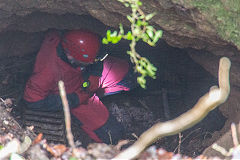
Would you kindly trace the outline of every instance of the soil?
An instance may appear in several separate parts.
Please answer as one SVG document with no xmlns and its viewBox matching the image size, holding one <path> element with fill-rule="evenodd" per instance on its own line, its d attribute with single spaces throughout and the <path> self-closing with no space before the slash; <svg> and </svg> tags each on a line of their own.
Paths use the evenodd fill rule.
<svg viewBox="0 0 240 160">
<path fill-rule="evenodd" d="M 207 92 L 211 86 L 217 84 L 217 80 L 203 69 L 201 66 L 193 62 L 191 58 L 187 55 L 186 51 L 181 49 L 171 47 L 166 44 L 159 48 L 150 48 L 141 44 L 139 47 L 140 51 L 143 55 L 148 55 L 151 62 L 158 68 L 157 77 L 155 80 L 151 79 L 147 79 L 147 89 L 136 88 L 131 91 L 106 97 L 102 99 L 103 103 L 107 106 L 112 114 L 116 116 L 118 121 L 125 127 L 126 133 L 126 138 L 133 142 L 146 130 L 157 122 L 163 122 L 176 117 L 190 109 L 203 94 Z M 166 137 L 157 141 L 154 145 L 158 147 L 163 148 L 170 152 L 179 153 L 193 157 L 200 155 L 204 149 L 208 147 L 213 142 L 212 137 L 214 132 L 221 129 L 225 122 L 226 118 L 222 115 L 220 111 L 216 109 L 199 124 L 177 135 Z M 30 75 L 34 64 L 35 56 L 34 54 L 30 54 L 24 57 L 12 57 L 0 60 L 1 61 L 0 66 L 0 97 L 3 99 L 9 98 L 14 102 L 12 116 L 23 126 L 22 118 L 19 114 L 23 92 L 26 81 Z M 93 142 L 81 131 L 77 125 L 73 120 L 74 123 L 72 129 L 76 140 L 80 140 L 84 147 Z M 122 50 L 117 50 L 116 55 L 118 56 Z"/>
</svg>

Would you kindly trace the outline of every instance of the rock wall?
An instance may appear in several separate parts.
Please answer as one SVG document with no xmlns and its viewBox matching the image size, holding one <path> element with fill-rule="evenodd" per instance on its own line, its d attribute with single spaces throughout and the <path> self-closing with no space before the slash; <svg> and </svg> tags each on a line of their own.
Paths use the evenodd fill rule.
<svg viewBox="0 0 240 160">
<path fill-rule="evenodd" d="M 219 55 L 228 54 L 233 54 L 238 51 L 234 49 L 234 53 L 221 53 L 223 47 L 239 47 L 238 43 L 233 40 L 226 38 L 218 28 L 219 24 L 226 25 L 223 23 L 225 16 L 219 16 L 217 8 L 224 10 L 220 13 L 230 16 L 233 20 L 231 25 L 239 26 L 239 24 L 233 23 L 239 19 L 232 12 L 237 13 L 239 8 L 234 9 L 234 11 L 230 10 L 233 2 L 231 4 L 227 1 L 215 2 L 210 3 L 206 0 L 205 7 L 203 3 L 196 3 L 192 0 L 156 0 L 143 0 L 143 5 L 142 9 L 146 13 L 156 12 L 158 14 L 150 21 L 153 25 L 164 30 L 164 39 L 170 44 L 177 47 L 189 47 L 199 49 L 206 49 Z M 29 0 L 20 0 L 8 1 L 0 0 L 0 31 L 13 30 L 18 30 L 28 32 L 36 32 L 43 31 L 49 28 L 72 28 L 86 27 L 87 21 L 78 22 L 68 14 L 75 16 L 88 15 L 93 17 L 107 26 L 118 27 L 118 23 L 123 23 L 125 26 L 129 24 L 125 16 L 130 13 L 129 8 L 125 8 L 120 2 L 111 0 L 49 0 L 37 0 L 33 1 Z M 236 31 L 231 30 L 230 34 L 239 33 L 236 26 Z M 91 25 L 87 25 L 87 27 L 91 27 Z M 214 7 L 216 4 L 218 7 Z M 238 6 L 237 0 L 236 5 Z"/>
<path fill-rule="evenodd" d="M 231 77 L 230 77 L 232 87 L 240 87 L 240 74 L 239 76 L 240 62 L 239 52 L 240 46 L 240 16 L 238 16 L 240 11 L 240 4 L 238 0 L 214 0 L 216 1 L 208 0 L 142 0 L 143 4 L 142 9 L 146 14 L 156 12 L 156 14 L 150 22 L 155 28 L 164 30 L 163 39 L 170 45 L 176 47 L 189 49 L 189 54 L 193 59 L 204 67 L 208 71 L 217 77 L 218 63 L 220 57 L 225 56 L 229 57 L 232 62 Z M 125 16 L 130 13 L 130 9 L 126 7 L 116 0 L 13 0 L 9 1 L 5 0 L 0 0 L 0 57 L 15 56 L 20 56 L 29 53 L 37 53 L 44 35 L 45 31 L 52 28 L 63 29 L 88 28 L 104 36 L 106 31 L 110 27 L 118 29 L 119 23 L 122 23 L 126 28 L 130 25 Z M 236 106 L 236 102 L 230 99 L 227 103 Z M 228 110 L 234 111 L 234 109 L 229 109 L 223 106 L 223 110 L 228 114 Z M 236 117 L 238 112 L 232 113 L 228 117 Z M 238 91 L 234 98 L 240 94 Z M 195 49 L 202 51 L 192 50 Z"/>
<path fill-rule="evenodd" d="M 191 51 L 192 57 L 211 73 L 217 73 L 218 59 L 222 56 L 227 56 L 231 59 L 236 69 L 231 75 L 232 83 L 240 87 L 239 82 L 240 76 L 237 72 L 239 64 L 239 51 L 240 45 L 239 43 L 240 21 L 237 15 L 240 9 L 239 3 L 235 0 L 223 1 L 215 1 L 203 0 L 199 1 L 191 0 L 142 0 L 143 4 L 142 8 L 145 13 L 157 12 L 156 16 L 149 22 L 156 27 L 164 31 L 163 39 L 169 44 L 175 47 L 201 49 L 206 51 L 206 56 L 200 55 L 196 55 Z M 107 29 L 111 27 L 117 28 L 120 22 L 126 27 L 130 26 L 125 16 L 130 13 L 130 9 L 125 6 L 116 0 L 35 0 L 16 0 L 10 1 L 0 0 L 0 54 L 2 57 L 7 56 L 19 56 L 25 53 L 34 53 L 38 50 L 42 40 L 44 32 L 50 28 L 64 29 L 83 28 L 88 28 L 104 36 Z M 208 56 L 213 56 L 214 61 L 209 61 Z"/>
</svg>

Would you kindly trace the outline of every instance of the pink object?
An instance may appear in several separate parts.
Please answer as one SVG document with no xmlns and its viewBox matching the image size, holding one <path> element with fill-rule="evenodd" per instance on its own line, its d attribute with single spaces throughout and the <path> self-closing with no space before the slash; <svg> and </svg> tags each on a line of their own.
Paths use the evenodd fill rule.
<svg viewBox="0 0 240 160">
<path fill-rule="evenodd" d="M 71 110 L 73 115 L 77 117 L 83 124 L 82 128 L 83 128 L 85 132 L 87 132 L 89 136 L 97 142 L 101 142 L 101 141 L 93 131 L 101 127 L 107 120 L 109 116 L 109 113 L 105 105 L 101 102 L 96 94 L 94 96 L 89 99 L 87 104 L 85 105 L 81 105 L 78 107 Z M 101 79 L 100 77 L 99 89 L 105 91 L 102 93 L 108 93 L 120 91 L 127 91 L 130 89 L 129 88 L 116 84 L 118 83 L 122 80 L 127 73 L 128 72 L 129 64 L 124 60 L 118 58 L 112 57 L 108 57 L 104 62 L 104 67 L 102 75 Z"/>
</svg>

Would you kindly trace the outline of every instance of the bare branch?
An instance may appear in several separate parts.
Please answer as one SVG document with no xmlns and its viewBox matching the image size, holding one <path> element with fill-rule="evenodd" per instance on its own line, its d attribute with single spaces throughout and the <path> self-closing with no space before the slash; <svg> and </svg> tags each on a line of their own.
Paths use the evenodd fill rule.
<svg viewBox="0 0 240 160">
<path fill-rule="evenodd" d="M 200 98 L 193 108 L 176 118 L 168 121 L 164 123 L 158 123 L 153 126 L 142 134 L 136 142 L 131 146 L 113 158 L 114 160 L 127 159 L 133 159 L 137 157 L 146 147 L 150 145 L 158 139 L 167 136 L 174 135 L 184 130 L 193 126 L 203 119 L 208 113 L 219 105 L 225 102 L 229 95 L 230 90 L 229 77 L 229 72 L 231 64 L 230 60 L 226 57 L 220 58 L 219 69 L 219 88 L 215 87 L 212 87 L 209 92 Z"/>
<path fill-rule="evenodd" d="M 64 82 L 63 81 L 59 81 L 58 86 L 59 86 L 60 94 L 62 100 L 64 111 L 65 121 L 66 127 L 67 137 L 69 144 L 73 150 L 73 151 L 75 150 L 75 146 L 72 133 L 71 130 L 71 118 L 70 114 L 68 101 L 66 95 L 64 84 Z"/>
</svg>

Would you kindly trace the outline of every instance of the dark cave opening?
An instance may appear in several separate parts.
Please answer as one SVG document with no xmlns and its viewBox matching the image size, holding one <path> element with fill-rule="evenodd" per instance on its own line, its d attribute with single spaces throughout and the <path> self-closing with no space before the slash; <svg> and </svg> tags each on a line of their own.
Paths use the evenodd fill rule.
<svg viewBox="0 0 240 160">
<path fill-rule="evenodd" d="M 143 56 L 147 57 L 158 69 L 157 74 L 157 78 L 155 79 L 147 78 L 147 89 L 137 88 L 127 93 L 127 92 L 120 95 L 115 95 L 111 97 L 106 97 L 106 101 L 110 107 L 111 112 L 118 116 L 122 123 L 131 124 L 125 126 L 129 131 L 128 136 L 134 140 L 136 140 L 132 133 L 138 136 L 151 126 L 157 122 L 162 122 L 173 119 L 192 108 L 199 98 L 209 91 L 210 87 L 218 84 L 216 78 L 209 73 L 198 64 L 193 61 L 188 54 L 188 51 L 193 49 L 182 49 L 169 46 L 165 41 L 160 41 L 156 47 L 150 47 L 143 43 L 139 43 L 136 50 Z M 182 133 L 181 151 L 180 153 L 195 157 L 196 156 L 202 153 L 203 150 L 211 144 L 210 139 L 215 131 L 219 131 L 224 126 L 226 119 L 217 108 L 209 113 L 209 115 L 198 124 Z M 179 135 L 166 137 L 156 142 L 155 144 L 169 151 L 177 153 L 177 150 L 179 146 Z M 205 52 L 203 49 L 198 52 Z M 125 111 L 122 110 L 124 107 Z M 115 112 L 120 112 L 120 114 Z"/>
<path fill-rule="evenodd" d="M 155 47 L 151 47 L 141 42 L 137 46 L 137 51 L 143 56 L 147 57 L 158 69 L 157 74 L 157 78 L 154 80 L 150 78 L 147 79 L 147 89 L 143 89 L 139 87 L 131 91 L 106 97 L 102 101 L 124 126 L 126 130 L 126 138 L 135 141 L 138 136 L 157 122 L 163 122 L 174 118 L 180 115 L 190 109 L 202 95 L 209 91 L 210 87 L 217 84 L 217 79 L 207 72 L 198 64 L 193 61 L 187 54 L 188 49 L 174 48 L 162 40 Z M 16 104 L 16 109 L 20 105 L 23 92 L 26 81 L 31 74 L 35 59 L 36 53 L 20 56 L 1 58 L 1 68 L 0 70 L 2 73 L 0 78 L 1 98 L 13 98 Z M 219 130 L 224 126 L 225 119 L 218 110 L 213 110 L 202 122 L 190 129 L 182 133 L 184 140 L 182 143 L 182 154 L 193 156 L 199 155 L 208 145 L 201 142 L 206 141 L 211 137 L 211 135 L 214 131 Z M 176 151 L 178 144 L 178 135 L 164 138 L 156 142 L 155 144 L 166 149 L 171 152 Z M 128 59 L 129 58 L 126 52 L 128 49 L 128 43 L 123 41 L 116 45 L 110 45 L 109 49 L 113 55 Z M 74 122 L 72 129 L 77 139 L 79 138 L 85 146 L 92 141 L 86 138 L 86 135 L 80 133 L 77 123 Z M 53 116 L 53 118 L 60 119 L 58 123 L 63 123 L 63 119 Z M 21 116 L 15 115 L 16 119 L 21 120 Z M 50 135 L 49 141 L 58 142 L 53 139 L 52 140 Z M 167 109 L 164 105 L 167 99 Z M 49 116 L 44 115 L 42 116 L 51 117 L 51 113 Z M 61 126 L 63 131 L 64 132 L 65 128 Z M 51 135 L 52 131 L 47 133 Z M 60 137 L 60 139 L 64 139 L 64 137 Z M 39 132 L 42 130 L 39 127 Z"/>
</svg>

